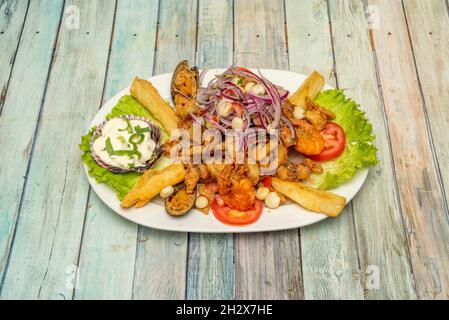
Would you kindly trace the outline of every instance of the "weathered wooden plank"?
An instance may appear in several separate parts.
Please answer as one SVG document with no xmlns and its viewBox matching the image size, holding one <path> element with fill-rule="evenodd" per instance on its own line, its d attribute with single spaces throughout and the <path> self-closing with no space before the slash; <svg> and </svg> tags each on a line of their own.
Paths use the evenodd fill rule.
<svg viewBox="0 0 449 320">
<path fill-rule="evenodd" d="M 35 140 L 35 145 L 25 189 L 18 225 L 2 292 L 2 298 L 72 298 L 74 276 L 73 272 L 77 263 L 88 191 L 88 184 L 83 174 L 78 146 L 80 137 L 85 131 L 91 119 L 100 105 L 104 80 L 115 7 L 114 3 L 102 1 L 80 1 L 66 1 L 66 6 L 73 5 L 77 7 L 82 18 L 78 29 L 69 28 L 65 25 L 61 26 L 56 51 L 56 55 L 48 83 L 46 98 L 43 107 Z M 47 10 L 51 11 L 56 2 L 52 1 Z M 46 21 L 41 18 L 49 13 L 41 13 L 40 20 Z"/>
<path fill-rule="evenodd" d="M 232 299 L 234 295 L 234 259 L 233 238 L 232 234 L 189 234 L 189 241 L 187 291 L 187 299 Z M 196 63 L 200 68 L 226 67 L 232 63 L 233 55 L 233 24 L 232 1 L 199 0 L 198 33 Z"/>
<path fill-rule="evenodd" d="M 184 299 L 186 290 L 186 269 L 188 238 L 186 233 L 165 232 L 146 228 L 139 228 L 139 236 L 137 252 L 136 269 L 134 284 L 134 299 Z M 159 23 L 154 73 L 156 74 L 173 71 L 177 63 L 184 58 L 194 62 L 195 55 L 197 0 L 170 0 L 168 1 L 160 1 L 159 10 Z"/>
<path fill-rule="evenodd" d="M 79 264 L 79 289 L 75 290 L 74 299 L 131 299 L 133 283 L 137 238 L 137 225 L 120 217 L 110 210 L 91 189 L 90 193 Z M 150 76 L 153 68 L 154 53 L 156 36 L 158 1 L 134 0 L 118 0 L 108 71 L 106 78 L 104 101 L 116 94 L 119 90 L 129 85 L 134 76 L 146 78 Z"/>
<path fill-rule="evenodd" d="M 444 201 L 444 196 L 439 184 L 437 170 L 432 154 L 432 147 L 430 143 L 422 99 L 402 5 L 400 1 L 388 1 L 370 0 L 369 4 L 378 6 L 380 14 L 380 29 L 372 31 L 378 64 L 378 68 L 390 134 L 396 174 L 401 200 L 401 205 L 405 221 L 418 299 L 435 298 L 447 299 L 449 294 L 449 227 Z"/>
<path fill-rule="evenodd" d="M 23 34 L 16 58 L 16 64 L 11 75 L 8 92 L 5 97 L 5 102 L 0 120 L 0 147 L 9 151 L 0 153 L 0 179 L 1 183 L 0 192 L 0 280 L 3 277 L 11 245 L 26 174 L 39 114 L 42 103 L 54 46 L 57 35 L 62 9 L 62 2 L 55 2 L 45 1 L 31 3 L 29 13 L 23 29 Z M 5 43 L 0 50 L 5 50 L 8 45 Z M 1 65 L 5 71 L 10 70 L 5 66 Z M 3 54 L 7 53 L 3 51 L 0 60 L 3 61 Z M 16 132 L 20 127 L 20 135 Z M 44 14 L 48 17 L 42 20 Z"/>
<path fill-rule="evenodd" d="M 232 234 L 190 234 L 189 240 L 188 267 L 187 299 L 234 299 L 234 246 Z"/>
<path fill-rule="evenodd" d="M 326 82 L 332 85 L 336 85 L 335 77 L 333 67 L 334 64 L 327 5 L 327 0 L 315 0 L 302 2 L 291 0 L 286 0 L 286 15 L 290 70 L 304 74 L 308 74 L 314 70 L 318 71 L 325 76 Z"/>
<path fill-rule="evenodd" d="M 380 163 L 377 167 L 371 169 L 365 185 L 352 202 L 360 261 L 362 285 L 366 299 L 412 299 L 416 297 L 413 286 L 413 277 L 409 260 L 406 236 L 398 199 L 391 152 L 389 145 L 388 129 L 383 117 L 383 109 L 377 85 L 376 68 L 371 46 L 364 2 L 353 0 L 337 1 L 333 0 L 329 2 L 329 8 L 333 39 L 337 79 L 340 87 L 345 89 L 346 95 L 360 103 L 374 127 Z M 379 282 L 375 281 L 378 276 Z"/>
<path fill-rule="evenodd" d="M 235 59 L 237 63 L 243 64 L 247 67 L 268 68 L 288 69 L 288 63 L 286 39 L 284 24 L 284 7 L 282 1 L 270 1 L 266 2 L 258 0 L 253 0 L 247 1 L 237 0 L 234 4 L 234 43 Z M 258 19 L 251 19 L 248 17 L 254 17 Z"/>
<path fill-rule="evenodd" d="M 218 2 L 211 0 L 199 0 L 197 52 L 196 55 L 196 63 L 199 68 L 213 68 L 226 67 L 232 64 L 233 54 L 233 5 L 232 1 L 228 0 Z"/>
<path fill-rule="evenodd" d="M 0 4 L 0 89 L 0 116 L 5 99 L 11 72 L 23 28 L 28 6 L 28 1 L 9 0 L 11 1 L 2 1 Z"/>
<path fill-rule="evenodd" d="M 360 285 L 358 263 L 354 233 L 353 214 L 350 204 L 337 219 L 328 219 L 318 224 L 301 229 L 300 234 L 302 263 L 304 283 L 304 294 L 306 299 L 362 299 L 363 295 Z M 286 11 L 289 46 L 289 54 L 291 70 L 308 74 L 314 70 L 318 70 L 326 77 L 326 81 L 332 85 L 336 85 L 332 47 L 327 4 L 325 0 L 301 1 L 286 1 Z"/>
<path fill-rule="evenodd" d="M 236 264 L 235 277 L 236 288 L 235 293 L 237 299 L 297 299 L 303 297 L 301 265 L 298 230 L 288 230 L 279 232 L 235 235 Z M 250 67 L 265 67 L 281 69 L 288 69 L 288 62 L 286 42 L 284 27 L 284 1 L 238 0 L 234 4 L 234 11 L 235 23 L 234 28 L 235 60 L 238 64 Z M 251 19 L 247 17 L 257 17 L 257 19 Z"/>
<path fill-rule="evenodd" d="M 406 0 L 404 6 L 411 40 L 419 78 L 425 104 L 425 110 L 428 118 L 431 131 L 442 182 L 444 185 L 446 203 L 449 202 L 449 144 L 446 129 L 449 125 L 449 93 L 448 89 L 449 85 L 449 16 L 447 11 L 447 5 L 444 1 L 434 0 L 424 2 Z"/>
</svg>

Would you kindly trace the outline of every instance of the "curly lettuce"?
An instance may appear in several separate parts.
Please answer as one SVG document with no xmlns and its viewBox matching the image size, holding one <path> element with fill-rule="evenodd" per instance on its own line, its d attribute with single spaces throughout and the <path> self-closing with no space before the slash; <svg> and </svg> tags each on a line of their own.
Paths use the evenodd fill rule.
<svg viewBox="0 0 449 320">
<path fill-rule="evenodd" d="M 337 123 L 344 128 L 346 136 L 346 145 L 345 150 L 341 156 L 332 161 L 323 162 L 322 164 L 324 171 L 321 175 L 313 175 L 310 180 L 310 184 L 319 189 L 329 189 L 334 188 L 351 179 L 356 173 L 360 169 L 375 165 L 378 161 L 376 155 L 377 149 L 373 143 L 375 139 L 372 126 L 369 122 L 364 113 L 354 101 L 346 98 L 342 90 L 324 90 L 315 98 L 315 102 L 321 106 L 334 112 L 336 117 L 333 121 Z"/>
<path fill-rule="evenodd" d="M 121 173 L 113 173 L 98 165 L 91 156 L 90 142 L 94 131 L 97 127 L 93 127 L 86 135 L 82 136 L 81 141 L 80 148 L 82 151 L 82 160 L 88 168 L 89 175 L 95 178 L 98 183 L 105 183 L 115 190 L 118 197 L 121 201 L 124 197 L 135 184 L 141 175 L 141 174 L 135 172 Z M 122 97 L 116 105 L 106 117 L 108 119 L 124 115 L 131 115 L 143 117 L 158 124 L 161 129 L 163 141 L 167 135 L 165 131 L 154 118 L 149 111 L 131 96 L 127 95 Z"/>
</svg>

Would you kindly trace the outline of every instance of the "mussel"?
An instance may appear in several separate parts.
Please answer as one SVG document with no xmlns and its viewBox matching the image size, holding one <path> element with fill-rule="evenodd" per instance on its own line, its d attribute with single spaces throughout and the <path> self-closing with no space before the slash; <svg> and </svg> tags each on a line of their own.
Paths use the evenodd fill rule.
<svg viewBox="0 0 449 320">
<path fill-rule="evenodd" d="M 176 67 L 172 77 L 171 86 L 171 94 L 173 102 L 175 105 L 177 115 L 182 119 L 186 118 L 190 112 L 195 111 L 196 107 L 196 96 L 199 85 L 199 73 L 197 67 L 190 67 L 187 60 L 183 60 Z"/>
<path fill-rule="evenodd" d="M 187 193 L 186 187 L 184 183 L 180 183 L 179 185 L 175 186 L 175 191 L 172 195 L 165 199 L 165 208 L 167 213 L 172 216 L 180 216 L 184 215 L 193 208 L 195 203 L 196 197 L 196 192 L 192 193 Z"/>
</svg>

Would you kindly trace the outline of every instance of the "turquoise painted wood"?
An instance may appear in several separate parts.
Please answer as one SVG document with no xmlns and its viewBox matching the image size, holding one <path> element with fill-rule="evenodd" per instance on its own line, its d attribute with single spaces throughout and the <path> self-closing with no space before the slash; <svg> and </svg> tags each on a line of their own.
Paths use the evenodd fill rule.
<svg viewBox="0 0 449 320">
<path fill-rule="evenodd" d="M 61 25 L 46 95 L 35 139 L 35 144 L 27 179 L 15 237 L 10 257 L 9 265 L 2 288 L 2 298 L 58 298 L 71 299 L 73 291 L 74 275 L 72 271 L 76 268 L 84 220 L 88 189 L 88 182 L 81 173 L 82 168 L 79 149 L 74 148 L 100 105 L 103 87 L 115 8 L 104 1 L 67 1 L 65 6 L 74 5 L 79 8 L 82 19 L 78 29 L 69 29 L 65 25 Z M 51 11 L 56 2 L 49 0 L 46 10 Z M 47 14 L 41 13 L 40 19 Z"/>
<path fill-rule="evenodd" d="M 330 33 L 328 11 L 327 0 L 318 0 L 304 1 L 286 0 L 286 18 L 289 53 L 289 60 L 290 70 L 304 74 L 308 74 L 314 70 L 318 71 L 325 77 L 326 82 L 334 86 L 336 85 L 335 74 L 333 68 L 334 63 L 333 56 L 333 51 Z M 297 18 L 301 15 L 301 19 Z"/>
<path fill-rule="evenodd" d="M 447 31 L 449 27 L 449 2 L 433 0 L 427 2 L 405 1 L 403 6 L 410 38 L 424 107 L 424 117 L 427 123 L 431 147 L 433 151 L 433 161 L 436 166 L 438 183 L 442 192 L 443 204 L 448 218 L 449 186 L 449 151 L 449 145 L 446 137 L 446 129 L 449 123 L 449 117 L 447 111 L 448 102 L 449 64 L 445 57 L 449 54 L 449 36 Z M 413 241 L 411 252 L 414 258 L 419 257 L 424 260 L 424 271 L 420 265 L 414 268 L 417 278 L 417 286 L 420 298 L 428 298 L 449 299 L 448 287 L 449 269 L 442 267 L 447 264 L 449 248 L 447 238 L 447 225 L 443 215 L 433 212 L 427 223 L 431 223 L 425 232 L 434 235 L 432 241 L 424 245 L 431 248 L 429 253 L 425 255 L 423 250 Z M 430 271 L 427 266 L 429 263 L 433 265 Z M 441 244 L 435 243 L 438 238 Z M 448 11 L 446 16 L 445 7 Z M 424 236 L 426 241 L 428 236 Z M 429 280 L 434 282 L 429 284 Z"/>
<path fill-rule="evenodd" d="M 449 92 L 447 89 L 449 86 L 449 60 L 446 58 L 449 54 L 449 38 L 447 30 L 449 30 L 449 6 L 443 1 L 435 0 L 425 2 L 409 1 L 404 1 L 404 9 L 406 16 L 415 60 L 421 87 L 424 93 L 423 97 L 425 105 L 435 151 L 435 156 L 439 164 L 439 168 L 441 173 L 440 179 L 445 191 L 446 205 L 449 201 L 449 152 L 449 141 L 446 137 L 446 130 L 449 124 L 449 114 L 448 110 Z M 444 10 L 448 7 L 448 13 Z"/>
<path fill-rule="evenodd" d="M 133 298 L 138 299 L 185 299 L 186 287 L 188 237 L 187 233 L 167 232 L 141 227 L 139 233 Z M 179 61 L 185 59 L 191 61 L 195 59 L 196 36 L 197 0 L 165 0 L 159 2 L 159 22 L 154 70 L 155 74 L 172 72 Z"/>
<path fill-rule="evenodd" d="M 0 3 L 0 116 L 2 113 L 4 104 L 6 99 L 8 87 L 13 66 L 25 19 L 28 6 L 28 2 L 24 1 L 5 1 Z M 14 230 L 18 207 L 19 200 L 22 192 L 23 178 L 16 177 L 15 181 L 8 189 L 4 188 L 0 190 L 0 210 L 3 214 L 0 217 L 0 279 L 2 279 L 7 261 Z M 1 181 L 8 181 L 5 176 L 10 173 L 3 165 L 0 169 L 0 177 Z M 22 171 L 25 172 L 24 167 L 28 161 L 29 153 L 22 165 Z M 0 132 L 5 130 L 6 126 L 0 123 Z M 0 141 L 0 146 L 6 142 Z"/>
<path fill-rule="evenodd" d="M 322 299 L 326 297 L 332 299 L 361 299 L 363 295 L 360 283 L 358 261 L 352 216 L 352 208 L 349 204 L 337 219 L 328 219 L 319 224 L 306 227 L 300 230 L 302 263 L 304 282 L 304 293 L 306 299 Z M 329 24 L 327 1 L 318 0 L 304 2 L 292 1 L 286 1 L 287 8 L 286 12 L 289 43 L 289 56 L 292 71 L 300 72 L 307 74 L 314 70 L 318 70 L 326 77 L 326 81 L 331 85 L 336 86 L 332 43 Z M 300 15 L 301 19 L 296 18 Z"/>
<path fill-rule="evenodd" d="M 34 137 L 45 91 L 53 50 L 59 27 L 62 10 L 62 2 L 41 1 L 32 3 L 24 25 L 19 49 L 15 58 L 15 64 L 9 80 L 9 89 L 5 96 L 4 103 L 0 118 L 0 148 L 9 152 L 2 152 L 2 164 L 0 168 L 0 180 L 2 184 L 0 192 L 0 279 L 3 279 L 7 263 L 21 204 L 21 199 L 27 172 L 28 165 L 33 146 Z M 4 62 L 4 58 L 10 58 L 4 50 L 9 46 L 2 38 L 0 61 Z M 16 11 L 10 16 L 9 26 L 13 28 L 13 20 L 16 20 L 16 14 L 21 15 L 22 7 L 16 7 Z M 9 74 L 9 68 L 2 64 L 1 71 Z M 10 3 L 6 3 L 8 10 L 13 10 Z M 17 127 L 20 127 L 21 133 L 17 134 Z M 9 29 L 5 30 L 9 33 L 13 31 Z M 48 17 L 42 20 L 44 14 Z"/>
<path fill-rule="evenodd" d="M 1 111 L 6 97 L 6 93 L 8 88 L 8 84 L 16 53 L 23 28 L 28 6 L 28 2 L 26 1 L 10 0 L 12 1 L 1 1 L 0 6 L 0 69 L 0 113 Z"/>
<path fill-rule="evenodd" d="M 124 219 L 108 208 L 91 189 L 89 196 L 79 264 L 79 275 L 74 297 L 76 299 L 132 299 L 132 294 L 138 229 L 137 225 Z M 118 0 L 117 5 L 109 64 L 107 71 L 104 97 L 103 101 L 105 101 L 130 84 L 134 76 L 146 78 L 152 74 L 155 47 L 158 1 L 134 0 Z"/>
<path fill-rule="evenodd" d="M 189 234 L 187 293 L 187 299 L 232 299 L 234 295 L 234 251 L 232 234 Z M 231 1 L 200 0 L 199 5 L 197 50 L 196 57 L 196 65 L 200 68 L 226 67 L 232 64 L 233 54 L 233 5 Z"/>
<path fill-rule="evenodd" d="M 401 206 L 406 227 L 417 297 L 421 299 L 449 299 L 449 229 L 447 205 L 440 177 L 439 165 L 434 154 L 434 146 L 426 113 L 426 105 L 422 93 L 425 88 L 421 84 L 415 63 L 416 59 L 410 40 L 409 29 L 403 6 L 398 2 L 388 2 L 370 0 L 369 4 L 377 6 L 381 13 L 380 22 L 381 28 L 372 32 L 378 64 L 378 70 L 390 135 L 392 153 L 394 162 Z M 439 66 L 434 73 L 441 77 L 447 72 Z M 432 97 L 432 91 L 426 91 L 426 97 Z M 442 41 L 447 41 L 447 32 L 443 34 Z M 403 106 L 408 106 L 405 113 Z"/>
<path fill-rule="evenodd" d="M 235 257 L 236 261 L 235 272 L 236 298 L 241 299 L 298 299 L 303 297 L 301 262 L 298 229 L 285 231 L 253 234 L 235 234 Z M 287 43 L 284 31 L 284 10 L 283 1 L 237 0 L 234 4 L 234 24 L 235 62 L 242 65 L 252 67 L 264 67 L 280 69 L 288 69 Z M 249 17 L 258 17 L 253 22 Z"/>
<path fill-rule="evenodd" d="M 346 89 L 346 94 L 360 104 L 374 126 L 379 157 L 381 164 L 371 169 L 367 182 L 359 193 L 352 201 L 358 253 L 360 264 L 360 275 L 365 299 L 412 299 L 416 297 L 414 290 L 413 276 L 408 254 L 406 235 L 397 194 L 398 190 L 395 182 L 392 156 L 389 146 L 389 136 L 384 117 L 381 98 L 378 89 L 378 80 L 376 76 L 376 67 L 371 46 L 365 6 L 362 2 L 352 0 L 348 1 L 329 1 L 330 18 L 332 29 L 336 73 L 339 86 Z M 372 277 L 376 272 L 381 280 L 378 286 L 371 282 Z"/>
</svg>

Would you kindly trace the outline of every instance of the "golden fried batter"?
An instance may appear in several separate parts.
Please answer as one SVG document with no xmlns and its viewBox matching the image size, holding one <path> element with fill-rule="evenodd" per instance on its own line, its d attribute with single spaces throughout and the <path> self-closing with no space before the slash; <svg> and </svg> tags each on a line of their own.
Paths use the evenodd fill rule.
<svg viewBox="0 0 449 320">
<path fill-rule="evenodd" d="M 316 155 L 320 153 L 324 150 L 324 140 L 319 131 L 309 123 L 305 120 L 299 120 L 296 128 L 297 142 L 295 149 L 299 152 L 305 155 Z"/>
</svg>

